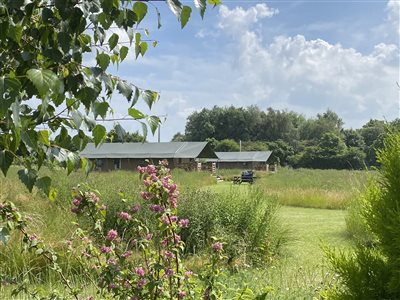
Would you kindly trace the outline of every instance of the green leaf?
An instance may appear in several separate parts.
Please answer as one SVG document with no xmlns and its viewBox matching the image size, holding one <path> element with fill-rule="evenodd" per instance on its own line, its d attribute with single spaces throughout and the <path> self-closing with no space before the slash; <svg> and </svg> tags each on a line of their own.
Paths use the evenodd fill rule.
<svg viewBox="0 0 400 300">
<path fill-rule="evenodd" d="M 79 155 L 73 152 L 69 152 L 67 156 L 67 169 L 68 175 L 76 168 L 80 166 L 81 164 L 80 158 Z"/>
<path fill-rule="evenodd" d="M 209 4 L 214 6 L 214 7 L 222 3 L 221 0 L 207 0 L 207 1 Z"/>
<path fill-rule="evenodd" d="M 166 0 L 166 2 L 171 11 L 173 12 L 178 19 L 180 18 L 182 9 L 182 5 L 180 1 L 176 0 Z"/>
<path fill-rule="evenodd" d="M 120 140 L 123 140 L 125 138 L 126 134 L 126 132 L 122 126 L 118 123 L 114 126 L 114 128 L 115 132 Z"/>
<path fill-rule="evenodd" d="M 21 25 L 20 24 L 12 25 L 14 24 L 9 24 L 8 33 L 8 37 L 13 40 L 17 43 L 20 44 L 22 36 L 22 31 L 23 29 Z"/>
<path fill-rule="evenodd" d="M 9 229 L 5 227 L 1 227 L 0 230 L 0 240 L 4 245 L 8 245 L 7 244 L 10 238 L 10 233 Z"/>
<path fill-rule="evenodd" d="M 96 58 L 97 64 L 105 71 L 109 65 L 110 61 L 110 56 L 104 53 L 101 53 L 96 56 Z"/>
<path fill-rule="evenodd" d="M 6 150 L 1 150 L 0 153 L 0 167 L 5 177 L 7 174 L 7 172 L 11 165 L 13 161 L 14 157 L 12 153 L 10 151 Z"/>
<path fill-rule="evenodd" d="M 148 46 L 147 42 L 142 42 L 140 45 L 140 52 L 142 56 L 144 56 L 148 48 Z"/>
<path fill-rule="evenodd" d="M 151 109 L 152 105 L 156 102 L 158 94 L 156 92 L 149 90 L 146 90 L 142 91 L 141 95 L 143 99 L 147 104 L 150 109 Z"/>
<path fill-rule="evenodd" d="M 181 27 L 183 29 L 187 23 L 190 17 L 192 11 L 191 7 L 187 6 L 183 6 L 180 17 Z"/>
<path fill-rule="evenodd" d="M 31 150 L 36 150 L 38 146 L 37 143 L 38 141 L 37 132 L 33 130 L 29 130 L 29 131 L 24 130 L 22 131 L 21 132 L 21 139 L 27 148 Z"/>
<path fill-rule="evenodd" d="M 148 7 L 147 9 L 147 5 L 142 2 L 138 2 L 140 1 L 134 3 L 133 10 L 137 17 L 137 24 L 138 24 L 143 20 L 147 13 Z"/>
<path fill-rule="evenodd" d="M 52 181 L 50 177 L 46 176 L 45 176 L 38 179 L 37 180 L 35 184 L 36 187 L 40 190 L 47 196 L 49 196 L 51 189 L 51 181 Z"/>
<path fill-rule="evenodd" d="M 37 174 L 36 170 L 32 169 L 22 169 L 18 171 L 18 174 L 20 179 L 25 185 L 28 188 L 29 192 L 32 192 L 33 187 L 36 181 L 37 175 Z"/>
<path fill-rule="evenodd" d="M 203 17 L 204 19 L 204 15 L 206 10 L 206 0 L 194 0 L 195 7 L 197 8 L 200 13 L 202 19 Z"/>
<path fill-rule="evenodd" d="M 49 135 L 49 131 L 45 130 L 42 130 L 38 131 L 38 141 L 47 146 L 50 146 Z"/>
<path fill-rule="evenodd" d="M 103 126 L 98 124 L 98 126 L 97 124 L 93 130 L 92 134 L 96 148 L 106 137 L 106 133 L 107 135 L 106 128 Z"/>
<path fill-rule="evenodd" d="M 119 53 L 121 62 L 125 59 L 128 53 L 129 49 L 128 47 L 124 46 L 122 46 Z"/>
<path fill-rule="evenodd" d="M 106 102 L 93 102 L 92 106 L 92 110 L 95 118 L 100 115 L 103 119 L 106 117 L 107 112 L 109 108 L 109 104 Z"/>
<path fill-rule="evenodd" d="M 152 134 L 154 135 L 155 132 L 159 126 L 161 122 L 160 118 L 156 116 L 149 116 L 148 118 L 147 116 L 147 121 L 151 130 Z"/>
<path fill-rule="evenodd" d="M 128 83 L 122 80 L 119 80 L 117 84 L 117 89 L 128 101 L 129 102 L 131 100 L 133 92 L 132 86 Z"/>
<path fill-rule="evenodd" d="M 134 108 L 129 108 L 128 110 L 128 114 L 134 118 L 138 120 L 138 119 L 142 119 L 146 116 L 143 113 L 138 110 Z"/>
<path fill-rule="evenodd" d="M 49 89 L 53 90 L 54 92 L 58 92 L 58 89 L 60 85 L 60 81 L 56 74 L 50 70 L 42 69 L 31 69 L 27 71 L 27 76 L 29 79 L 34 85 L 38 91 L 40 96 L 43 97 L 49 92 Z"/>
<path fill-rule="evenodd" d="M 83 119 L 82 114 L 77 110 L 73 109 L 71 112 L 71 114 L 72 120 L 74 124 L 76 129 L 79 129 L 82 123 Z"/>
<path fill-rule="evenodd" d="M 118 34 L 114 33 L 113 33 L 109 39 L 108 41 L 109 45 L 110 51 L 115 48 L 115 47 L 118 43 L 119 38 Z"/>
<path fill-rule="evenodd" d="M 142 122 L 140 122 L 142 127 L 142 129 L 144 140 L 148 139 L 147 138 L 148 130 L 146 123 Z"/>
</svg>

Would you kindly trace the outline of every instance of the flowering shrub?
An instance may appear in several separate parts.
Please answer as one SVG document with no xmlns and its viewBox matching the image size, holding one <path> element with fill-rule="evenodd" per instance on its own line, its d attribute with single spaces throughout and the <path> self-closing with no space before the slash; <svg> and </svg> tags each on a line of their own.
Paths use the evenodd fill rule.
<svg viewBox="0 0 400 300">
<path fill-rule="evenodd" d="M 190 221 L 186 219 L 180 219 L 177 213 L 179 194 L 178 187 L 173 181 L 166 163 L 162 161 L 159 166 L 149 165 L 138 169 L 145 188 L 139 195 L 145 200 L 145 205 L 136 204 L 118 213 L 116 222 L 117 227 L 109 229 L 104 226 L 108 208 L 102 203 L 99 193 L 83 186 L 74 189 L 70 211 L 78 216 L 78 228 L 70 240 L 66 242 L 67 251 L 77 259 L 83 268 L 83 275 L 97 287 L 102 298 L 123 299 L 217 299 L 220 294 L 216 289 L 216 280 L 219 266 L 218 261 L 224 258 L 223 253 L 223 244 L 215 240 L 211 248 L 212 253 L 209 268 L 199 278 L 206 284 L 202 284 L 191 270 L 186 269 L 182 261 L 182 254 L 185 246 L 180 235 L 181 229 L 190 226 Z M 37 255 L 45 255 L 58 271 L 71 296 L 78 300 L 79 290 L 71 286 L 70 282 L 56 265 L 57 257 L 55 252 L 47 249 L 37 237 L 26 232 L 26 220 L 12 204 L 0 204 L 1 221 L 8 225 L 0 230 L 3 243 L 9 236 L 10 230 L 17 229 L 22 232 L 24 242 L 30 250 L 34 249 Z M 151 214 L 151 219 L 158 226 L 152 226 L 157 230 L 150 230 L 136 215 L 141 210 L 149 210 Z"/>
</svg>

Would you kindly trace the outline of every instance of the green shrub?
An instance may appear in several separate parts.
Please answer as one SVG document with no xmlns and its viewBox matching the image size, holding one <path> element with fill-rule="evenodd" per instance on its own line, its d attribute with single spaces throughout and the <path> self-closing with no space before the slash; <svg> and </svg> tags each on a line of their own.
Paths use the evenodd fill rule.
<svg viewBox="0 0 400 300">
<path fill-rule="evenodd" d="M 287 235 L 282 229 L 276 218 L 278 206 L 276 198 L 268 198 L 258 189 L 254 187 L 245 193 L 233 188 L 225 193 L 213 193 L 209 191 L 191 189 L 186 191 L 182 194 L 180 206 L 181 216 L 190 220 L 190 225 L 188 229 L 182 232 L 182 237 L 186 244 L 187 251 L 191 253 L 201 252 L 212 236 L 222 236 L 227 245 L 225 249 L 232 263 L 242 264 L 253 263 L 264 263 L 273 256 L 277 254 L 281 246 L 286 240 Z"/>
<path fill-rule="evenodd" d="M 369 233 L 374 237 L 374 242 L 367 246 L 358 241 L 353 252 L 349 254 L 342 253 L 338 254 L 331 250 L 326 250 L 330 262 L 334 270 L 340 275 L 341 285 L 331 289 L 327 294 L 328 298 L 339 299 L 400 299 L 400 171 L 400 133 L 391 133 L 385 140 L 383 149 L 378 151 L 377 155 L 378 161 L 381 165 L 378 178 L 370 183 L 364 197 L 365 201 L 361 202 L 361 216 Z"/>
</svg>

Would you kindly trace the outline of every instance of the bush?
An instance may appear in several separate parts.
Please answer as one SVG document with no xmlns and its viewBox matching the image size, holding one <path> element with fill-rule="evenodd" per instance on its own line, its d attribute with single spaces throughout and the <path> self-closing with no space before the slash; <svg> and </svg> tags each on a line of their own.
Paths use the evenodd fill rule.
<svg viewBox="0 0 400 300">
<path fill-rule="evenodd" d="M 331 289 L 327 294 L 328 297 L 336 299 L 400 299 L 400 183 L 400 133 L 391 133 L 385 140 L 383 149 L 378 151 L 377 156 L 381 167 L 378 178 L 370 183 L 367 191 L 364 195 L 364 200 L 361 204 L 361 217 L 366 226 L 367 232 L 374 237 L 374 242 L 367 246 L 363 243 L 358 241 L 352 254 L 336 253 L 331 250 L 326 250 L 330 262 L 334 270 L 340 275 L 341 285 Z"/>
<path fill-rule="evenodd" d="M 247 194 L 231 188 L 227 193 L 213 193 L 208 191 L 191 189 L 184 192 L 180 201 L 180 213 L 182 217 L 190 220 L 190 227 L 182 231 L 182 237 L 185 242 L 188 253 L 200 253 L 209 242 L 212 236 L 221 236 L 227 244 L 225 250 L 231 262 L 236 264 L 263 263 L 273 258 L 279 251 L 281 245 L 286 241 L 286 235 L 279 225 L 276 216 L 278 205 L 277 198 L 266 198 L 262 191 L 253 186 Z"/>
</svg>

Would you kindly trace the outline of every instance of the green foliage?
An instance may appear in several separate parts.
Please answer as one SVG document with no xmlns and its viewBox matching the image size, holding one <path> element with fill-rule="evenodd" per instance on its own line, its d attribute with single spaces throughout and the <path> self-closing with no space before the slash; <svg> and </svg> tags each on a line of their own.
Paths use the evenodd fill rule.
<svg viewBox="0 0 400 300">
<path fill-rule="evenodd" d="M 96 117 L 104 118 L 113 111 L 109 103 L 115 90 L 122 94 L 133 107 L 141 97 L 150 109 L 160 96 L 157 92 L 138 87 L 108 72 L 111 66 L 118 66 L 127 56 L 130 51 L 129 47 L 121 45 L 120 36 L 108 30 L 113 26 L 126 33 L 135 50 L 136 57 L 144 55 L 148 49 L 147 41 L 142 41 L 137 27 L 148 14 L 148 3 L 137 1 L 87 0 L 47 1 L 43 0 L 27 1 L 16 1 L 0 0 L 0 164 L 4 175 L 13 162 L 23 165 L 20 176 L 30 191 L 38 178 L 35 174 L 45 160 L 56 161 L 65 166 L 85 166 L 88 171 L 89 162 L 83 161 L 78 165 L 69 153 L 83 148 L 91 137 L 98 146 L 106 139 L 105 127 L 96 124 Z M 166 1 L 184 28 L 191 14 L 191 8 L 183 5 L 179 0 Z M 135 119 L 145 119 L 153 134 L 161 120 L 155 116 L 146 116 L 135 110 L 133 114 Z M 203 18 L 206 3 L 202 1 L 194 1 Z M 41 180 L 39 186 L 48 194 L 50 189 L 48 180 Z M 95 65 L 87 65 L 83 58 L 89 55 L 95 56 Z M 160 14 L 156 6 L 152 6 L 156 16 L 160 27 Z M 144 133 L 147 133 L 147 124 L 142 122 Z"/>
<path fill-rule="evenodd" d="M 332 297 L 340 299 L 398 299 L 400 295 L 400 260 L 399 238 L 400 234 L 399 208 L 400 204 L 400 162 L 399 158 L 400 148 L 400 134 L 391 132 L 384 140 L 384 148 L 377 152 L 378 161 L 381 165 L 378 178 L 371 182 L 361 204 L 360 214 L 369 234 L 373 237 L 373 242 L 368 245 L 359 240 L 352 254 L 335 253 L 327 249 L 328 258 L 334 270 L 340 275 L 341 285 L 330 291 Z"/>
<path fill-rule="evenodd" d="M 223 140 L 218 142 L 215 147 L 214 150 L 218 152 L 232 152 L 239 151 L 240 149 L 239 144 L 235 141 L 231 139 L 225 139 Z"/>
</svg>

